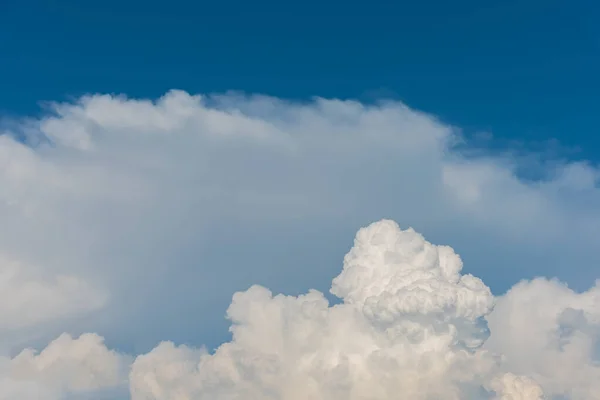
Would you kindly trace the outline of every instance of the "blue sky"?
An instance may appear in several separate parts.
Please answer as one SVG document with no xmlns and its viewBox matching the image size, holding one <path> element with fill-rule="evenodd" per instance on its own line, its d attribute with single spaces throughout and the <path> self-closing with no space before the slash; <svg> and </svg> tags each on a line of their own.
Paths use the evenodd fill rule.
<svg viewBox="0 0 600 400">
<path fill-rule="evenodd" d="M 535 142 L 558 139 L 567 147 L 577 147 L 580 152 L 572 156 L 597 159 L 597 135 L 600 119 L 596 110 L 600 94 L 600 31 L 596 23 L 600 15 L 600 6 L 589 0 L 462 1 L 375 1 L 363 2 L 321 1 L 285 2 L 264 0 L 251 2 L 143 1 L 3 0 L 0 12 L 0 88 L 0 111 L 19 114 L 35 111 L 40 100 L 55 100 L 91 92 L 114 92 L 154 98 L 173 88 L 202 93 L 235 90 L 264 93 L 280 97 L 304 99 L 313 96 L 370 99 L 385 96 L 400 99 L 417 108 L 431 112 L 469 132 L 486 130 L 502 139 Z"/>
<path fill-rule="evenodd" d="M 463 399 L 482 400 L 496 394 L 509 398 L 564 400 L 591 400 L 589 393 L 600 393 L 600 369 L 592 343 L 600 343 L 600 247 L 599 30 L 600 5 L 584 0 L 368 2 L 263 2 L 4 0 L 0 9 L 0 364 L 19 367 L 0 370 L 0 381 L 20 400 L 39 390 L 61 400 L 88 395 L 124 399 L 229 398 L 326 400 L 374 398 L 388 400 L 404 389 L 446 400 L 445 394 L 460 393 Z M 28 346 L 49 350 L 38 357 L 29 352 L 13 357 Z M 471 346 L 478 361 L 464 359 L 463 345 Z"/>
</svg>

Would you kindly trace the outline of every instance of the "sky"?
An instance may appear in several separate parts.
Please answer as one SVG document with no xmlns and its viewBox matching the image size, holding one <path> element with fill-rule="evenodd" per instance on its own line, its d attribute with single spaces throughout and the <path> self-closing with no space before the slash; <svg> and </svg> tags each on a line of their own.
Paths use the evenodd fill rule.
<svg viewBox="0 0 600 400">
<path fill-rule="evenodd" d="M 600 7 L 590 1 L 416 2 L 322 3 L 147 1 L 92 2 L 7 0 L 0 3 L 0 368 L 0 400 L 118 399 L 391 400 L 396 398 L 458 400 L 597 400 L 600 392 L 600 254 L 600 181 L 597 102 L 600 34 L 596 23 Z"/>
<path fill-rule="evenodd" d="M 383 96 L 400 99 L 416 108 L 430 112 L 470 132 L 481 131 L 492 132 L 501 139 L 540 143 L 555 138 L 581 156 L 598 158 L 593 149 L 598 148 L 595 132 L 600 123 L 596 108 L 600 84 L 599 28 L 600 7 L 592 0 L 458 1 L 370 1 L 367 5 L 361 2 L 310 0 L 296 3 L 262 0 L 249 3 L 239 1 L 211 2 L 139 0 L 90 2 L 67 0 L 3 0 L 0 7 L 0 50 L 3 56 L 0 65 L 0 110 L 10 113 L 38 112 L 38 103 L 92 92 L 119 93 L 154 98 L 173 88 L 201 94 L 236 90 L 302 99 L 316 96 L 370 100 Z"/>
</svg>

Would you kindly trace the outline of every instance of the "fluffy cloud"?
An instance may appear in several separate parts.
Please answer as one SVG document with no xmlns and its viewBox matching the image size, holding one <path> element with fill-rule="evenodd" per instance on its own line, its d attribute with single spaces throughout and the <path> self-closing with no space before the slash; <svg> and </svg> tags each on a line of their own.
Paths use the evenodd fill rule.
<svg viewBox="0 0 600 400">
<path fill-rule="evenodd" d="M 597 287 L 588 288 L 600 259 L 596 250 L 600 233 L 600 194 L 597 168 L 585 162 L 542 163 L 543 179 L 531 183 L 517 174 L 537 156 L 489 155 L 457 144 L 462 140 L 457 129 L 396 102 L 366 105 L 351 101 L 317 99 L 303 104 L 258 96 L 194 96 L 174 90 L 156 101 L 101 95 L 86 96 L 70 104 L 51 104 L 44 115 L 7 124 L 0 141 L 0 346 L 6 396 L 93 396 L 120 397 L 127 373 L 134 399 L 210 396 L 256 398 L 386 398 L 396 393 L 443 398 L 494 396 L 506 399 L 538 399 L 541 395 L 590 400 L 597 391 Z M 433 246 L 412 230 L 401 231 L 389 220 L 360 231 L 331 290 L 343 303 L 330 306 L 323 284 L 338 272 L 335 259 L 348 248 L 345 239 L 360 226 L 383 217 L 393 218 L 457 249 L 467 262 L 464 274 L 461 260 L 450 247 Z M 38 348 L 61 332 L 99 332 L 116 348 L 112 353 L 94 336 L 58 340 L 65 350 L 45 368 L 46 352 L 15 357 L 28 344 Z M 206 341 L 215 345 L 223 340 L 222 312 L 230 294 L 256 282 L 262 284 L 235 296 L 228 313 L 235 338 L 214 352 L 195 349 Z M 519 284 L 495 302 L 492 293 L 502 292 L 519 279 L 555 275 L 575 289 L 542 278 Z M 263 286 L 295 295 L 309 287 L 320 289 L 301 296 L 272 296 Z M 150 349 L 163 338 L 190 344 L 189 348 L 165 343 Z M 25 358 L 30 364 L 15 376 L 14 364 Z M 130 367 L 124 352 L 140 354 Z M 78 369 L 85 377 L 57 371 Z M 493 333 L 487 342 L 486 320 Z"/>
<path fill-rule="evenodd" d="M 469 351 L 463 343 L 481 339 L 472 326 L 480 317 L 490 312 L 493 300 L 491 293 L 480 280 L 469 275 L 460 276 L 461 261 L 451 248 L 433 246 L 412 230 L 402 231 L 392 221 L 383 221 L 360 230 L 353 248 L 345 259 L 343 272 L 334 281 L 332 291 L 342 297 L 343 304 L 331 306 L 320 292 L 315 291 L 296 297 L 271 294 L 266 288 L 256 286 L 235 296 L 227 313 L 232 325 L 233 340 L 217 349 L 214 355 L 197 354 L 195 360 L 189 350 L 162 344 L 149 355 L 138 358 L 132 368 L 132 399 L 206 398 L 235 399 L 391 399 L 401 393 L 403 397 L 418 399 L 459 399 L 481 387 L 480 375 L 492 374 L 493 360 L 483 353 Z M 171 372 L 184 370 L 187 377 L 183 383 L 181 375 Z"/>
<path fill-rule="evenodd" d="M 543 399 L 543 390 L 537 383 L 529 378 L 521 376 L 516 376 L 511 373 L 507 373 L 499 377 L 495 378 L 490 382 L 490 387 L 496 394 L 496 399 L 501 400 L 524 400 Z"/>
<path fill-rule="evenodd" d="M 74 340 L 70 335 L 64 334 L 52 342 L 42 351 L 38 354 L 32 349 L 25 349 L 13 358 L 0 358 L 1 381 L 0 398 L 8 400 L 37 399 L 49 400 L 70 398 L 71 394 L 81 398 L 88 394 L 96 398 L 101 394 L 103 389 L 123 387 L 126 383 L 128 358 L 106 348 L 101 337 L 94 334 L 85 334 Z"/>
<path fill-rule="evenodd" d="M 402 230 L 392 221 L 384 220 L 359 230 L 351 251 L 345 256 L 343 272 L 333 280 L 332 291 L 342 296 L 342 303 L 331 306 L 322 293 L 314 290 L 299 296 L 273 295 L 267 288 L 256 286 L 235 294 L 227 313 L 233 338 L 212 352 L 164 341 L 147 354 L 138 355 L 133 362 L 127 357 L 108 350 L 97 335 L 85 335 L 75 340 L 64 334 L 38 355 L 29 349 L 4 363 L 3 371 L 14 387 L 28 388 L 17 398 L 62 398 L 95 389 L 119 387 L 125 381 L 127 365 L 131 400 L 202 399 L 271 399 L 275 400 L 326 399 L 474 399 L 530 400 L 553 399 L 598 399 L 598 348 L 593 347 L 600 337 L 598 305 L 600 298 L 597 287 L 579 295 L 556 282 L 537 280 L 520 283 L 505 295 L 496 300 L 480 279 L 462 272 L 462 261 L 450 247 L 432 245 L 412 229 Z M 40 397 L 39 387 L 53 390 Z"/>
<path fill-rule="evenodd" d="M 530 375 L 546 388 L 547 393 L 570 399 L 597 399 L 600 392 L 600 287 L 598 283 L 586 292 L 577 293 L 558 281 L 539 278 L 532 281 L 520 282 L 498 301 L 495 311 L 489 316 L 489 324 L 492 334 L 485 347 L 505 355 L 507 366 L 514 371 Z"/>
</svg>

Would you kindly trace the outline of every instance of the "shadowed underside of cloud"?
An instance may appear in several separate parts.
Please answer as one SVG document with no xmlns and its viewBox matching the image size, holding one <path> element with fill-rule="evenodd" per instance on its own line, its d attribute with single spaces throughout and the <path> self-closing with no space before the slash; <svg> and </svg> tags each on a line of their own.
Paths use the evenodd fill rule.
<svg viewBox="0 0 600 400">
<path fill-rule="evenodd" d="M 0 137 L 0 305 L 1 398 L 116 398 L 151 399 L 390 399 L 395 398 L 454 399 L 472 398 L 533 399 L 546 398 L 598 399 L 599 287 L 589 288 L 599 261 L 600 197 L 598 170 L 584 162 L 553 162 L 540 181 L 522 181 L 515 172 L 527 166 L 522 158 L 467 153 L 456 129 L 394 101 L 370 106 L 350 101 L 317 99 L 297 104 L 263 96 L 246 97 L 233 94 L 203 97 L 174 90 L 155 102 L 100 95 L 83 97 L 73 104 L 52 104 L 44 117 L 13 122 Z M 347 250 L 345 238 L 354 230 L 384 216 L 398 220 L 458 249 L 468 262 L 466 275 L 453 248 L 433 246 L 412 230 L 403 231 L 387 220 L 360 230 L 330 291 L 342 301 L 331 306 L 322 293 L 324 283 L 337 273 L 334 259 Z M 218 328 L 228 295 L 256 283 L 264 284 L 236 294 L 228 310 L 233 338 L 213 352 L 198 349 L 205 337 L 222 335 Z M 495 293 L 524 278 L 554 275 L 584 291 L 574 291 L 555 280 L 540 278 L 519 283 L 496 301 L 489 287 L 469 273 L 483 277 Z M 22 348 L 43 343 L 64 332 L 96 332 L 76 338 L 63 334 L 39 354 Z M 301 293 L 308 287 L 320 288 L 299 296 L 273 296 L 263 285 L 278 291 Z M 150 345 L 164 339 L 187 342 L 189 347 L 163 343 L 149 352 Z M 142 351 L 126 357 L 123 348 L 134 348 L 143 342 Z M 109 351 L 99 334 L 115 345 Z"/>
</svg>

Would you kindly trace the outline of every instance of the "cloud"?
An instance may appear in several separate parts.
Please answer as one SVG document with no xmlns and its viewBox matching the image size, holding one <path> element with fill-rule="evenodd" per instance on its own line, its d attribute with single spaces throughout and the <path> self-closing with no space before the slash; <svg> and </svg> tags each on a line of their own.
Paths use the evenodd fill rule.
<svg viewBox="0 0 600 400">
<path fill-rule="evenodd" d="M 34 325 L 45 319 L 53 319 L 58 317 L 62 314 L 66 314 L 89 311 L 91 309 L 98 308 L 104 305 L 104 299 L 102 294 L 95 291 L 91 286 L 75 277 L 63 276 L 35 280 L 34 270 L 5 259 L 1 261 L 0 292 L 3 297 L 0 308 L 0 319 L 2 323 L 2 329 L 10 329 L 30 325 Z M 36 314 L 29 313 L 34 310 L 38 310 Z"/>
<path fill-rule="evenodd" d="M 383 220 L 363 228 L 357 233 L 353 247 L 345 257 L 342 273 L 333 280 L 332 291 L 343 297 L 340 304 L 331 305 L 321 292 L 314 290 L 298 296 L 275 295 L 260 285 L 235 294 L 227 313 L 233 337 L 214 351 L 162 342 L 147 354 L 138 355 L 135 359 L 107 350 L 98 335 L 89 334 L 76 339 L 62 335 L 37 356 L 29 349 L 8 361 L 4 368 L 13 384 L 33 383 L 62 391 L 54 397 L 30 397 L 23 391 L 20 398 L 61 398 L 93 389 L 119 387 L 128 378 L 131 400 L 196 399 L 272 399 L 277 400 L 324 399 L 474 399 L 530 400 L 553 399 L 598 399 L 598 349 L 589 345 L 600 338 L 597 287 L 578 295 L 559 283 L 540 279 L 521 282 L 505 295 L 495 299 L 481 280 L 463 272 L 461 259 L 450 247 L 433 245 L 412 229 L 403 230 L 393 221 Z"/>
<path fill-rule="evenodd" d="M 490 384 L 490 388 L 496 393 L 496 398 L 500 400 L 516 400 L 539 399 L 543 399 L 543 392 L 541 387 L 534 381 L 526 377 L 520 376 L 516 376 L 511 373 L 507 373 L 502 376 L 493 379 Z"/>
<path fill-rule="evenodd" d="M 35 399 L 66 399 L 71 394 L 75 394 L 77 398 L 81 398 L 87 394 L 92 394 L 95 399 L 102 393 L 102 389 L 126 387 L 129 360 L 127 356 L 121 355 L 107 349 L 103 343 L 103 339 L 96 334 L 85 334 L 74 340 L 70 335 L 64 334 L 51 342 L 42 352 L 37 353 L 32 349 L 25 349 L 13 358 L 0 358 L 2 390 L 0 388 L 0 398 L 8 400 Z"/>
<path fill-rule="evenodd" d="M 492 306 L 492 296 L 490 291 L 481 280 L 470 275 L 459 276 L 463 263 L 450 247 L 436 247 L 427 242 L 413 230 L 399 231 L 397 225 L 391 221 L 383 221 L 376 226 L 360 230 L 356 238 L 354 248 L 345 256 L 344 271 L 333 282 L 332 293 L 350 303 L 363 307 L 365 312 L 381 322 L 389 322 L 395 319 L 396 314 L 437 314 L 445 316 L 474 320 L 488 313 Z"/>
<path fill-rule="evenodd" d="M 0 347 L 4 348 L 11 343 L 17 343 L 23 340 L 26 333 L 39 329 L 45 323 L 52 322 L 56 323 L 72 317 L 80 316 L 103 307 L 107 301 L 107 294 L 96 288 L 87 282 L 75 276 L 67 275 L 48 275 L 39 267 L 26 266 L 19 262 L 0 257 Z"/>
<path fill-rule="evenodd" d="M 256 286 L 235 295 L 227 314 L 232 323 L 233 341 L 218 348 L 214 355 L 201 355 L 188 380 L 196 385 L 185 389 L 190 398 L 332 399 L 389 399 L 401 393 L 408 398 L 460 398 L 466 389 L 478 390 L 477 374 L 487 374 L 490 367 L 485 355 L 467 351 L 463 343 L 479 338 L 472 334 L 478 318 L 490 311 L 493 299 L 490 292 L 478 279 L 468 275 L 460 276 L 461 261 L 450 248 L 433 246 L 412 230 L 402 231 L 392 221 L 382 221 L 359 231 L 354 246 L 345 259 L 343 272 L 333 281 L 332 292 L 342 297 L 344 303 L 330 307 L 322 293 L 315 291 L 297 297 L 273 295 L 265 288 Z M 163 394 L 142 383 L 139 390 L 134 385 L 133 398 L 171 398 L 184 386 L 178 385 Z M 135 379 L 141 375 L 145 365 L 136 361 L 132 369 Z M 456 330 L 460 325 L 465 327 L 461 333 Z M 153 379 L 158 383 L 162 377 L 158 376 Z M 153 381 L 150 377 L 141 382 Z"/>
<path fill-rule="evenodd" d="M 597 277 L 600 200 L 597 168 L 589 162 L 540 161 L 543 180 L 524 180 L 518 173 L 539 155 L 494 155 L 462 145 L 460 130 L 396 101 L 367 105 L 352 101 L 317 99 L 302 103 L 261 96 L 226 95 L 196 96 L 173 90 L 157 100 L 129 99 L 123 96 L 89 95 L 70 103 L 50 104 L 39 118 L 24 118 L 4 126 L 0 147 L 0 350 L 8 366 L 25 346 L 39 348 L 65 330 L 75 336 L 94 331 L 108 343 L 91 345 L 138 357 L 129 370 L 133 396 L 177 397 L 200 392 L 236 396 L 240 389 L 259 396 L 335 396 L 341 393 L 378 398 L 401 390 L 382 373 L 411 367 L 424 377 L 404 384 L 405 391 L 440 396 L 490 394 L 505 398 L 539 398 L 539 385 L 547 396 L 593 399 L 597 354 L 594 306 L 571 300 L 529 309 L 527 299 L 537 298 L 523 287 L 558 284 L 535 276 L 556 277 L 570 285 L 571 299 L 591 298 L 597 289 L 588 285 Z M 325 283 L 338 273 L 339 256 L 348 250 L 346 238 L 362 225 L 389 217 L 457 250 L 465 261 L 466 271 L 451 248 L 431 246 L 412 230 L 398 231 L 393 222 L 380 223 L 374 238 L 362 229 L 330 291 L 344 301 L 332 305 Z M 290 343 L 290 358 L 334 348 L 338 353 L 316 357 L 314 370 L 294 371 L 262 346 Z M 224 341 L 226 327 L 221 319 L 230 295 L 255 283 L 261 284 L 236 296 L 228 311 L 235 338 L 215 352 L 196 349 L 205 343 L 209 349 Z M 290 323 L 305 324 L 302 340 L 285 332 L 286 327 L 256 327 L 269 318 L 290 318 Z M 368 394 L 369 374 L 353 364 L 358 356 L 374 370 L 379 392 Z M 546 338 L 515 353 L 523 336 L 534 331 Z M 84 392 L 57 378 L 56 396 Z M 116 382 L 100 384 L 108 397 L 123 390 Z M 560 374 L 549 366 L 578 365 L 573 374 Z M 6 372 L 7 385 L 20 393 L 22 382 Z M 523 278 L 530 280 L 513 288 L 492 307 L 495 297 Z M 260 374 L 245 390 L 236 385 L 249 375 Z M 340 378 L 340 386 L 327 387 L 323 376 Z M 346 342 L 337 323 L 357 334 Z M 319 335 L 332 338 L 328 345 L 308 340 Z M 32 375 L 30 381 L 47 386 L 46 377 Z M 338 370 L 327 369 L 342 356 L 346 357 Z M 155 343 L 167 339 L 188 345 L 179 346 Z M 263 287 L 293 295 L 273 296 Z M 401 347 L 393 338 L 417 342 Z M 512 327 L 512 320 L 524 321 L 521 328 Z M 487 342 L 486 320 L 493 334 Z M 553 313 L 536 315 L 544 306 Z M 391 349 L 369 356 L 375 348 Z M 316 290 L 297 297 L 311 286 Z"/>
<path fill-rule="evenodd" d="M 504 355 L 509 368 L 514 371 L 532 376 L 547 389 L 548 393 L 570 399 L 596 399 L 600 390 L 600 286 L 598 282 L 586 292 L 577 293 L 558 281 L 540 278 L 533 280 L 519 283 L 498 301 L 495 311 L 488 317 L 492 334 L 485 347 Z"/>
</svg>

